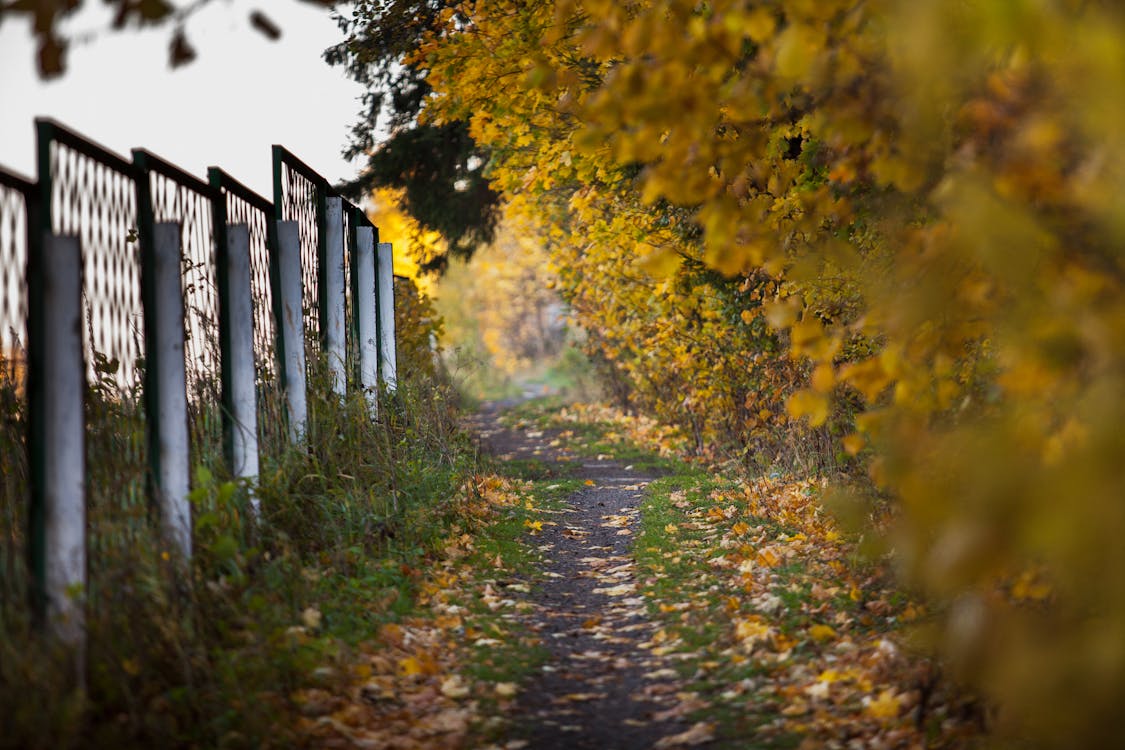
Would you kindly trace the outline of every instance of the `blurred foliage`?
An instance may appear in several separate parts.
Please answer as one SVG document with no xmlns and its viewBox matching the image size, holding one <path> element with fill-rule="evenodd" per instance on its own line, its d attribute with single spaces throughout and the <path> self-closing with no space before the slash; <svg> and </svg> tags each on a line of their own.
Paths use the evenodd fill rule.
<svg viewBox="0 0 1125 750">
<path fill-rule="evenodd" d="M 448 278 L 442 279 L 438 289 L 443 296 L 455 296 L 462 322 L 474 328 L 479 344 L 492 366 L 508 377 L 528 372 L 541 362 L 557 357 L 565 344 L 565 328 L 560 297 L 551 288 L 552 275 L 547 266 L 549 257 L 535 235 L 510 223 L 503 226 L 494 243 L 480 251 L 459 271 L 459 284 Z M 462 340 L 472 337 L 473 333 L 465 331 L 458 338 Z"/>
<path fill-rule="evenodd" d="M 67 66 L 67 54 L 71 39 L 63 29 L 66 21 L 87 6 L 85 0 L 16 0 L 0 3 L 0 25 L 7 18 L 21 18 L 27 20 L 37 44 L 36 55 L 39 75 L 46 80 L 65 74 Z M 131 28 L 141 28 L 169 24 L 174 27 L 169 43 L 169 67 L 174 68 L 191 63 L 198 56 L 187 37 L 186 26 L 191 17 L 211 4 L 212 0 L 198 0 L 176 3 L 166 0 L 103 0 L 103 4 L 112 8 L 111 29 L 115 32 Z M 255 9 L 248 14 L 249 27 L 274 42 L 282 36 L 282 29 L 260 10 Z M 334 0 L 301 0 L 306 3 L 327 9 L 335 5 Z M 82 36 L 88 41 L 92 36 L 87 33 Z"/>
<path fill-rule="evenodd" d="M 409 372 L 411 377 L 431 381 L 438 379 L 438 343 L 442 335 L 443 323 L 428 295 L 420 289 L 414 280 L 404 276 L 396 276 L 394 281 L 396 350 L 397 369 L 401 372 Z"/>
<path fill-rule="evenodd" d="M 443 358 L 462 392 L 474 399 L 501 399 L 545 393 L 590 397 L 596 385 L 590 376 L 590 367 L 579 350 L 574 327 L 568 324 L 567 307 L 556 288 L 555 275 L 545 245 L 519 215 L 502 220 L 493 243 L 477 250 L 469 260 L 453 262 L 445 273 L 432 280 L 437 306 L 445 322 Z"/>
<path fill-rule="evenodd" d="M 437 232 L 425 230 L 411 215 L 403 211 L 401 191 L 379 187 L 370 193 L 371 206 L 368 210 L 369 219 L 379 228 L 381 237 L 393 238 L 393 262 L 395 272 L 412 278 L 422 291 L 430 292 L 434 275 L 423 271 L 430 267 L 436 259 L 447 252 L 447 245 Z"/>
<path fill-rule="evenodd" d="M 1125 85 L 1125 14 L 1114 4 L 1076 0 L 1015 0 L 1007 2 L 741 0 L 620 2 L 613 0 L 479 0 L 443 10 L 439 27 L 407 59 L 435 94 L 420 115 L 426 124 L 466 123 L 475 142 L 489 151 L 488 176 L 547 241 L 566 296 L 618 400 L 690 427 L 701 447 L 727 440 L 762 460 L 850 470 L 845 506 L 867 517 L 855 477 L 868 476 L 867 495 L 895 500 L 885 538 L 905 579 L 932 601 L 928 643 L 942 649 L 958 676 L 981 686 L 997 705 L 996 737 L 1025 736 L 1044 746 L 1092 746 L 1116 736 L 1114 712 L 1125 700 L 1125 546 L 1122 422 L 1125 345 L 1122 244 L 1125 227 L 1125 107 L 1114 93 Z"/>
</svg>

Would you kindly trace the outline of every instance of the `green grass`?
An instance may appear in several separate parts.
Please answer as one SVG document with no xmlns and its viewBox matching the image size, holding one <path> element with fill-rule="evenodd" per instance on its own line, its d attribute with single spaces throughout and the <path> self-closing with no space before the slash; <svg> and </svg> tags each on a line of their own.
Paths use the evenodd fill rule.
<svg viewBox="0 0 1125 750">
<path fill-rule="evenodd" d="M 660 456 L 642 446 L 638 446 L 621 434 L 620 427 L 609 422 L 575 422 L 559 418 L 558 412 L 566 406 L 566 400 L 559 396 L 549 396 L 528 401 L 516 406 L 504 413 L 501 423 L 513 428 L 557 431 L 565 449 L 580 457 L 593 458 L 600 456 L 612 456 L 614 460 L 640 471 L 658 474 L 679 474 L 692 471 L 689 465 L 679 459 Z"/>
<path fill-rule="evenodd" d="M 721 552 L 708 544 L 705 530 L 692 528 L 688 510 L 707 506 L 710 492 L 730 487 L 732 482 L 697 468 L 650 483 L 641 507 L 641 525 L 634 550 L 651 617 L 662 624 L 675 652 L 685 657 L 675 663 L 690 688 L 708 701 L 709 706 L 693 715 L 691 720 L 714 722 L 717 727 L 717 748 L 755 747 L 782 748 L 796 747 L 796 738 L 772 738 L 768 744 L 753 742 L 757 728 L 774 718 L 769 706 L 747 708 L 746 699 L 723 698 L 731 686 L 752 683 L 766 672 L 750 658 L 738 663 L 726 654 L 733 645 L 728 597 L 732 592 L 717 585 L 708 558 Z M 689 610 L 662 611 L 660 603 L 689 602 Z M 671 496 L 682 492 L 686 508 L 677 507 Z"/>
</svg>

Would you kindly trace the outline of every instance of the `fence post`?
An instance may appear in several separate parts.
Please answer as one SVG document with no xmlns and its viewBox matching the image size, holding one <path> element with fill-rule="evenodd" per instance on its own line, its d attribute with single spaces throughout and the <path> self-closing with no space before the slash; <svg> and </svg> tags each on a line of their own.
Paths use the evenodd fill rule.
<svg viewBox="0 0 1125 750">
<path fill-rule="evenodd" d="M 377 258 L 378 334 L 378 345 L 380 361 L 380 376 L 388 391 L 394 393 L 397 388 L 397 363 L 395 342 L 393 255 L 391 243 L 379 243 Z"/>
<path fill-rule="evenodd" d="M 378 379 L 378 349 L 377 332 L 375 230 L 368 226 L 357 226 L 356 231 L 356 247 L 355 262 L 352 269 L 356 293 L 354 307 L 357 319 L 357 326 L 360 375 L 360 383 L 373 416 L 377 415 L 378 405 L 377 393 Z"/>
<path fill-rule="evenodd" d="M 216 230 L 226 232 L 225 282 L 226 310 L 229 314 L 220 322 L 226 330 L 227 349 L 224 353 L 224 367 L 228 373 L 230 392 L 227 407 L 230 411 L 230 457 L 232 473 L 236 476 L 254 481 L 259 473 L 257 409 L 253 333 L 253 317 L 250 258 L 250 237 L 248 225 L 227 225 Z M 252 511 L 257 516 L 259 509 L 259 500 L 253 492 L 250 498 Z"/>
<path fill-rule="evenodd" d="M 322 295 L 324 300 L 323 309 L 326 315 L 322 319 L 325 354 L 334 392 L 341 397 L 346 396 L 347 368 L 345 318 L 345 306 L 346 294 L 342 199 L 338 197 L 328 197 L 326 211 L 326 230 Z"/>
<path fill-rule="evenodd" d="M 156 489 L 162 528 L 166 541 L 175 547 L 184 561 L 191 560 L 192 546 L 190 501 L 190 443 L 188 425 L 184 339 L 185 334 L 181 260 L 181 228 L 178 223 L 162 222 L 153 225 L 152 246 L 149 256 L 151 267 L 149 284 L 151 291 L 146 300 L 145 316 L 153 318 L 146 326 L 146 359 L 151 377 L 146 380 L 146 387 L 157 389 L 150 403 L 155 405 L 155 414 L 149 414 L 150 430 L 154 431 L 151 445 L 156 454 Z"/>
<path fill-rule="evenodd" d="M 290 441 L 295 444 L 304 440 L 307 428 L 306 373 L 302 299 L 301 255 L 298 222 L 291 221 L 277 221 L 277 249 L 281 318 L 278 322 L 283 343 L 284 359 L 283 366 Z"/>
<path fill-rule="evenodd" d="M 49 628 L 56 637 L 76 650 L 81 683 L 85 644 L 85 626 L 83 604 L 86 583 L 85 428 L 84 394 L 86 389 L 83 355 L 81 304 L 82 286 L 82 264 L 79 239 L 48 234 L 43 244 L 43 256 L 40 268 L 43 298 L 43 378 L 39 392 L 43 399 L 44 424 L 42 453 L 45 469 L 43 479 L 45 563 L 44 580 Z"/>
</svg>

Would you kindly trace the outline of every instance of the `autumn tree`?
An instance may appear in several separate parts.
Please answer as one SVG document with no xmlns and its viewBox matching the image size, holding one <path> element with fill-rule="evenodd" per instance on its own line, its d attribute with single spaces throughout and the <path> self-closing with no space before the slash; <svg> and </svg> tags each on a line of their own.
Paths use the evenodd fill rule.
<svg viewBox="0 0 1125 750">
<path fill-rule="evenodd" d="M 469 136 L 466 122 L 458 120 L 440 124 L 418 122 L 418 115 L 431 91 L 425 70 L 403 63 L 428 38 L 439 34 L 455 13 L 455 3 L 444 0 L 394 0 L 382 3 L 362 0 L 336 16 L 346 40 L 324 53 L 329 64 L 342 66 L 351 77 L 365 86 L 364 110 L 353 130 L 345 157 L 367 156 L 367 164 L 360 176 L 343 190 L 356 198 L 380 187 L 398 190 L 406 210 L 427 229 L 442 234 L 447 252 L 432 257 L 428 269 L 442 270 L 451 256 L 467 258 L 477 246 L 491 241 L 497 221 L 499 197 L 482 172 L 489 155 Z"/>
<path fill-rule="evenodd" d="M 447 10 L 403 59 L 431 89 L 417 115 L 424 126 L 463 126 L 488 157 L 484 175 L 530 220 L 551 250 L 564 294 L 588 333 L 588 344 L 643 408 L 692 427 L 701 447 L 732 441 L 764 460 L 847 472 L 851 507 L 868 510 L 894 498 L 885 537 L 907 582 L 930 597 L 929 637 L 958 675 L 982 687 L 1000 706 L 1001 725 L 1050 746 L 1098 744 L 1125 695 L 1125 654 L 1117 645 L 1125 625 L 1125 553 L 1117 541 L 1125 530 L 1121 471 L 1125 328 L 1121 239 L 1125 224 L 1124 111 L 1111 94 L 1125 84 L 1125 17 L 1107 4 L 1060 2 L 977 3 L 750 0 L 621 2 L 611 0 L 477 0 Z M 861 476 L 870 490 L 855 494 Z"/>
</svg>

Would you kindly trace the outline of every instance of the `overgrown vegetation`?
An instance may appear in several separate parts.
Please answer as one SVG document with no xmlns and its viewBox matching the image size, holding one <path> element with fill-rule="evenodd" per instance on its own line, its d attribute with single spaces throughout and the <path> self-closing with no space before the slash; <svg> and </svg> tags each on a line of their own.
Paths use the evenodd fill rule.
<svg viewBox="0 0 1125 750">
<path fill-rule="evenodd" d="M 4 591 L 0 607 L 0 701 L 5 707 L 4 747 L 292 746 L 293 692 L 328 677 L 314 672 L 412 607 L 423 570 L 452 526 L 463 522 L 464 482 L 479 469 L 474 450 L 454 422 L 446 387 L 407 379 L 393 398 L 385 398 L 380 421 L 372 421 L 363 398 L 313 406 L 308 449 L 293 448 L 265 465 L 254 491 L 263 512 L 256 521 L 248 509 L 248 488 L 199 467 L 192 496 L 197 556 L 186 571 L 159 545 L 157 528 L 143 515 L 133 519 L 128 545 L 113 544 L 91 564 L 88 606 L 89 653 L 85 697 L 70 683 L 73 670 L 29 618 L 23 564 L 6 551 L 22 548 L 21 514 L 6 502 Z M 105 512 L 91 517 L 91 538 L 122 534 L 119 518 Z"/>
<path fill-rule="evenodd" d="M 159 524 L 144 501 L 144 416 L 139 404 L 118 384 L 113 363 L 100 359 L 87 398 L 89 584 L 79 592 L 86 614 L 85 685 L 75 684 L 76 656 L 54 642 L 32 615 L 25 562 L 28 478 L 24 443 L 26 402 L 18 373 L 5 373 L 0 388 L 3 490 L 0 500 L 0 704 L 5 707 L 0 746 L 13 748 L 116 747 L 293 747 L 308 733 L 297 723 L 303 691 L 344 680 L 337 667 L 384 625 L 399 620 L 415 608 L 427 568 L 444 554 L 449 537 L 472 532 L 492 519 L 478 508 L 480 459 L 470 439 L 456 423 L 455 395 L 436 369 L 430 338 L 439 323 L 428 301 L 406 281 L 396 285 L 399 379 L 396 393 L 382 392 L 377 420 L 362 392 L 341 399 L 332 393 L 327 372 L 312 366 L 307 437 L 302 446 L 272 445 L 263 454 L 260 476 L 253 486 L 225 475 L 217 437 L 193 444 L 192 504 L 194 557 L 187 567 L 160 540 Z"/>
</svg>

